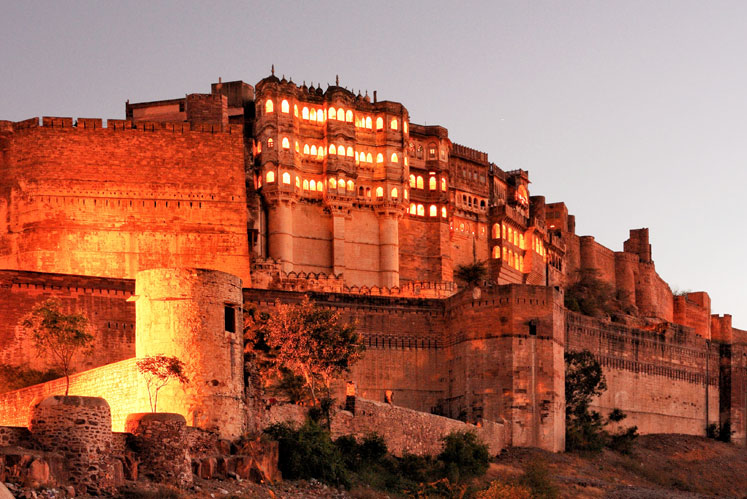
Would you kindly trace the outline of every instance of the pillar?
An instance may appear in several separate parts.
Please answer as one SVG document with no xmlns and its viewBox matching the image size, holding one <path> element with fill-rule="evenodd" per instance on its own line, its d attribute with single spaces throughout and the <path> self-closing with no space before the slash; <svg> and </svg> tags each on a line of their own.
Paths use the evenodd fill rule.
<svg viewBox="0 0 747 499">
<path fill-rule="evenodd" d="M 279 200 L 269 206 L 268 221 L 268 236 L 269 256 L 279 262 L 283 271 L 287 273 L 293 271 L 293 207 L 291 202 L 286 200 Z"/>
<path fill-rule="evenodd" d="M 382 287 L 399 287 L 399 253 L 398 230 L 398 222 L 396 214 L 383 213 L 379 215 L 380 273 L 380 282 Z"/>
</svg>

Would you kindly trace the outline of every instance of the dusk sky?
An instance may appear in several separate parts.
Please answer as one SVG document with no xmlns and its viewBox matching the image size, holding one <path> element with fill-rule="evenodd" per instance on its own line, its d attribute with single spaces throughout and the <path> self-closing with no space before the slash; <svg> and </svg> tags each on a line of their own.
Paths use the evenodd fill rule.
<svg viewBox="0 0 747 499">
<path fill-rule="evenodd" d="M 630 228 L 649 227 L 656 269 L 674 290 L 705 290 L 711 295 L 713 314 L 733 313 L 735 327 L 747 328 L 745 279 L 747 275 L 747 230 L 743 221 L 747 166 L 747 1 L 425 2 L 45 2 L 4 0 L 0 16 L 0 119 L 15 121 L 37 116 L 124 118 L 125 103 L 180 97 L 187 93 L 208 93 L 212 82 L 242 80 L 253 85 L 275 67 L 277 75 L 324 87 L 339 75 L 341 85 L 403 103 L 415 123 L 445 125 L 452 141 L 484 151 L 504 170 L 523 169 L 530 171 L 530 194 L 546 196 L 548 202 L 564 201 L 576 218 L 578 235 L 593 235 L 605 246 L 619 252 Z"/>
</svg>

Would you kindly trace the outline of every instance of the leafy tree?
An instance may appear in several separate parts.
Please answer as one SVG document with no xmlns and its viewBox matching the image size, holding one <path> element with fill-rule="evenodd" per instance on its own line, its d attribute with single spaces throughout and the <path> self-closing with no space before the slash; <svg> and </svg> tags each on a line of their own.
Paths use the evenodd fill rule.
<svg viewBox="0 0 747 499">
<path fill-rule="evenodd" d="M 476 261 L 470 264 L 457 266 L 454 272 L 454 276 L 455 278 L 464 282 L 469 286 L 473 286 L 478 284 L 485 279 L 487 272 L 486 262 L 482 261 Z"/>
<path fill-rule="evenodd" d="M 329 396 L 332 381 L 348 371 L 351 367 L 362 355 L 364 346 L 353 325 L 342 321 L 340 313 L 319 307 L 309 301 L 305 296 L 300 304 L 287 305 L 277 302 L 275 311 L 272 315 L 266 314 L 247 314 L 247 322 L 245 331 L 246 351 L 252 355 L 257 366 L 266 375 L 301 376 L 311 397 L 313 405 L 317 405 L 317 392 L 323 386 Z"/>
<path fill-rule="evenodd" d="M 637 436 L 637 427 L 633 426 L 614 434 L 607 432 L 604 428 L 611 423 L 617 423 L 623 420 L 626 416 L 621 410 L 615 408 L 605 420 L 599 412 L 589 409 L 593 398 L 602 394 L 607 388 L 606 381 L 600 364 L 588 350 L 573 352 L 566 351 L 565 356 L 566 370 L 565 374 L 566 406 L 566 450 L 580 450 L 597 451 L 607 446 L 624 453 L 629 453 L 633 441 Z"/>
<path fill-rule="evenodd" d="M 444 450 L 439 454 L 438 459 L 444 463 L 447 476 L 451 481 L 458 482 L 470 477 L 483 475 L 487 470 L 490 458 L 488 446 L 479 440 L 476 434 L 470 431 L 463 431 L 459 432 L 452 432 L 443 438 Z"/>
<path fill-rule="evenodd" d="M 15 390 L 56 379 L 61 377 L 63 373 L 55 369 L 38 370 L 28 367 L 27 364 L 14 366 L 5 364 L 0 364 L 0 393 Z"/>
<path fill-rule="evenodd" d="M 136 364 L 139 372 L 144 376 L 149 397 L 149 401 L 151 408 L 151 412 L 157 412 L 157 408 L 158 392 L 172 380 L 176 380 L 182 384 L 188 383 L 188 379 L 185 373 L 185 364 L 176 357 L 170 357 L 162 355 L 148 356 L 137 361 Z"/>
<path fill-rule="evenodd" d="M 89 320 L 85 315 L 76 313 L 66 314 L 62 311 L 60 302 L 53 300 L 49 300 L 35 306 L 30 313 L 23 318 L 21 323 L 23 328 L 30 333 L 34 346 L 39 354 L 45 354 L 50 357 L 55 368 L 62 372 L 66 379 L 66 386 L 65 397 L 69 392 L 69 376 L 71 372 L 73 358 L 79 353 L 90 354 L 93 344 L 94 337 L 88 331 Z"/>
</svg>

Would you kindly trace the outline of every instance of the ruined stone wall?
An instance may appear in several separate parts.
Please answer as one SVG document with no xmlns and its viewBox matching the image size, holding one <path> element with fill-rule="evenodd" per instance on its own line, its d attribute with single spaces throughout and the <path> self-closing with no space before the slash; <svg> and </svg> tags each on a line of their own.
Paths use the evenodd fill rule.
<svg viewBox="0 0 747 499">
<path fill-rule="evenodd" d="M 134 282 L 130 280 L 100 278 L 18 271 L 0 271 L 0 364 L 24 366 L 39 370 L 45 370 L 52 367 L 47 357 L 37 355 L 31 339 L 20 326 L 22 319 L 37 304 L 50 299 L 60 300 L 65 311 L 83 313 L 89 318 L 94 341 L 93 356 L 74 356 L 72 370 L 80 371 L 133 357 L 135 352 L 135 329 L 134 304 L 126 302 L 134 291 Z"/>
<path fill-rule="evenodd" d="M 629 416 L 623 421 L 622 426 L 636 425 L 640 434 L 673 432 L 700 435 L 705 433 L 706 421 L 714 423 L 719 421 L 719 348 L 715 345 L 708 347 L 706 340 L 688 328 L 675 326 L 657 331 L 647 331 L 610 323 L 567 311 L 566 347 L 568 351 L 590 350 L 601 363 L 607 380 L 608 389 L 594 403 L 592 408 L 605 414 L 618 407 Z"/>
<path fill-rule="evenodd" d="M 224 132 L 214 133 L 214 125 L 203 125 L 208 131 L 190 131 L 188 123 L 137 122 L 138 129 L 131 129 L 128 121 L 109 120 L 107 128 L 101 128 L 101 120 L 78 120 L 78 127 L 73 127 L 71 118 L 45 118 L 43 127 L 30 125 L 0 134 L 0 213 L 5 215 L 0 223 L 0 268 L 124 278 L 133 278 L 138 269 L 169 266 L 191 266 L 219 269 L 238 275 L 248 284 L 249 276 L 243 134 L 240 126 L 232 125 Z"/>
<path fill-rule="evenodd" d="M 145 389 L 142 377 L 138 374 L 135 363 L 136 359 L 133 358 L 76 374 L 70 375 L 70 395 L 76 395 L 105 398 L 111 408 L 112 426 L 113 431 L 123 431 L 127 414 L 150 411 L 147 396 L 142 397 Z M 0 394 L 0 426 L 27 426 L 29 422 L 29 411 L 32 404 L 36 401 L 51 395 L 65 395 L 65 378 L 55 380 L 18 390 Z"/>
</svg>

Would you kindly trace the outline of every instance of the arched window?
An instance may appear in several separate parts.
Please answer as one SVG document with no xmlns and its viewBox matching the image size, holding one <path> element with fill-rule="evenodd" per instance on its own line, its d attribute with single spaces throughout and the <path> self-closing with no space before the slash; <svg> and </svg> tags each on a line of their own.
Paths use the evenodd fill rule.
<svg viewBox="0 0 747 499">
<path fill-rule="evenodd" d="M 330 107 L 328 111 L 328 118 L 329 120 L 336 119 L 336 110 L 334 107 Z"/>
<path fill-rule="evenodd" d="M 500 259 L 500 247 L 498 246 L 494 246 L 492 252 L 492 258 L 495 259 Z"/>
<path fill-rule="evenodd" d="M 345 156 L 345 146 L 341 144 L 338 146 L 337 153 L 340 156 Z"/>
<path fill-rule="evenodd" d="M 268 171 L 266 174 L 266 182 L 269 183 L 274 183 L 275 181 L 275 175 L 274 171 Z"/>
<path fill-rule="evenodd" d="M 297 154 L 299 151 L 299 145 L 298 141 L 295 141 L 295 150 Z"/>
<path fill-rule="evenodd" d="M 403 130 L 406 135 L 408 132 L 408 124 L 405 120 L 403 123 Z"/>
<path fill-rule="evenodd" d="M 355 186 L 354 188 L 354 183 L 352 180 L 348 180 L 347 183 L 347 191 L 352 192 L 354 192 Z"/>
<path fill-rule="evenodd" d="M 391 198 L 395 199 L 398 198 L 398 190 L 395 186 L 391 191 Z"/>
<path fill-rule="evenodd" d="M 513 238 L 513 231 L 511 227 L 508 227 L 508 238 L 507 238 L 509 242 L 512 242 Z"/>
<path fill-rule="evenodd" d="M 371 163 L 373 163 L 373 158 L 372 153 L 368 152 L 366 156 L 366 162 Z"/>
<path fill-rule="evenodd" d="M 504 245 L 503 250 L 503 259 L 504 261 L 507 260 L 507 249 Z"/>
<path fill-rule="evenodd" d="M 418 145 L 416 154 L 418 159 L 422 159 L 423 157 L 423 147 Z"/>
<path fill-rule="evenodd" d="M 272 113 L 274 110 L 274 106 L 273 101 L 268 99 L 265 104 L 265 112 L 268 113 Z"/>
<path fill-rule="evenodd" d="M 297 118 L 299 115 L 298 107 L 295 103 L 294 105 L 294 116 Z"/>
<path fill-rule="evenodd" d="M 303 188 L 303 190 L 309 190 L 309 183 L 307 179 L 304 179 L 302 184 Z"/>
<path fill-rule="evenodd" d="M 355 153 L 355 164 L 358 165 L 360 161 L 359 158 L 359 154 L 356 150 Z"/>
<path fill-rule="evenodd" d="M 302 119 L 307 120 L 309 119 L 309 110 L 307 107 L 303 107 L 302 112 Z"/>
<path fill-rule="evenodd" d="M 418 189 L 423 189 L 424 187 L 424 181 L 422 176 L 418 176 L 417 179 L 416 185 Z"/>
<path fill-rule="evenodd" d="M 284 99 L 281 103 L 281 112 L 288 114 L 290 110 L 288 101 Z"/>
<path fill-rule="evenodd" d="M 408 166 L 408 160 L 407 156 L 404 156 L 404 166 Z"/>
<path fill-rule="evenodd" d="M 429 209 L 429 214 L 431 217 L 435 217 L 438 216 L 438 212 L 437 207 L 436 205 L 431 205 Z"/>
<path fill-rule="evenodd" d="M 344 121 L 345 119 L 345 112 L 343 108 L 339 108 L 337 111 L 337 120 L 340 121 Z"/>
<path fill-rule="evenodd" d="M 393 118 L 390 125 L 392 130 L 398 130 L 398 120 L 395 118 Z"/>
<path fill-rule="evenodd" d="M 309 155 L 310 153 L 309 145 L 308 144 L 304 144 L 304 146 L 303 151 L 304 155 Z"/>
<path fill-rule="evenodd" d="M 417 214 L 417 208 L 415 204 L 413 203 L 410 204 L 409 212 L 410 214 L 415 215 Z"/>
<path fill-rule="evenodd" d="M 320 180 L 317 184 L 317 191 L 319 192 L 323 192 L 323 182 L 321 181 Z"/>
<path fill-rule="evenodd" d="M 409 186 L 415 188 L 416 186 L 416 178 L 414 174 L 410 174 L 409 179 Z"/>
<path fill-rule="evenodd" d="M 428 153 L 429 159 L 435 159 L 436 157 L 436 145 L 434 144 L 429 144 L 429 151 Z"/>
<path fill-rule="evenodd" d="M 274 142 L 273 138 L 268 138 L 267 143 L 268 150 L 269 149 L 273 149 L 274 147 Z"/>
<path fill-rule="evenodd" d="M 519 269 L 522 273 L 524 270 L 524 263 L 523 256 L 522 254 L 519 258 Z"/>
<path fill-rule="evenodd" d="M 502 238 L 505 239 L 506 239 L 507 235 L 507 226 L 505 225 L 501 225 L 502 231 Z"/>
<path fill-rule="evenodd" d="M 283 137 L 281 144 L 283 149 L 290 149 L 290 143 L 288 138 L 287 137 Z"/>
<path fill-rule="evenodd" d="M 310 182 L 310 190 L 314 191 L 315 189 L 316 191 L 316 181 L 312 179 Z"/>
<path fill-rule="evenodd" d="M 366 189 L 366 195 L 369 199 L 371 196 L 371 189 L 372 188 L 368 187 Z"/>
<path fill-rule="evenodd" d="M 347 110 L 346 113 L 346 117 L 345 121 L 351 123 L 353 122 L 353 113 L 351 110 Z"/>
<path fill-rule="evenodd" d="M 376 197 L 379 198 L 383 198 L 384 194 L 383 187 L 377 187 L 375 193 L 376 191 Z"/>
<path fill-rule="evenodd" d="M 336 154 L 336 146 L 333 144 L 332 143 L 329 147 L 329 154 Z"/>
<path fill-rule="evenodd" d="M 317 154 L 317 146 L 312 144 L 310 152 L 311 156 L 316 156 Z"/>
<path fill-rule="evenodd" d="M 447 209 L 446 207 L 442 207 L 441 211 L 442 215 L 442 218 L 447 218 Z"/>
<path fill-rule="evenodd" d="M 316 121 L 316 110 L 315 108 L 311 108 L 310 110 L 309 117 L 310 121 Z"/>
<path fill-rule="evenodd" d="M 325 119 L 324 116 L 324 111 L 321 109 L 320 108 L 317 112 L 317 121 L 319 124 L 323 123 Z"/>
<path fill-rule="evenodd" d="M 291 181 L 290 175 L 288 172 L 284 172 L 282 175 L 282 183 L 288 185 L 290 185 Z"/>
<path fill-rule="evenodd" d="M 520 234 L 519 241 L 519 246 L 521 249 L 525 249 L 524 244 L 525 246 L 524 239 L 524 235 L 522 234 Z"/>
<path fill-rule="evenodd" d="M 436 190 L 437 188 L 437 182 L 436 177 L 431 176 L 429 179 L 429 189 L 432 190 Z"/>
<path fill-rule="evenodd" d="M 261 141 L 257 141 L 256 144 L 257 154 L 260 154 L 262 151 L 262 143 Z"/>
<path fill-rule="evenodd" d="M 513 241 L 514 245 L 519 246 L 519 236 L 518 231 L 514 231 L 514 236 Z"/>
<path fill-rule="evenodd" d="M 491 237 L 495 239 L 499 239 L 500 237 L 500 228 L 499 224 L 495 223 L 492 227 Z"/>
<path fill-rule="evenodd" d="M 441 189 L 442 191 L 446 191 L 447 189 L 447 183 L 446 178 L 442 177 L 441 180 Z"/>
<path fill-rule="evenodd" d="M 376 129 L 379 130 L 383 130 L 384 126 L 383 118 L 379 117 L 377 117 L 376 122 Z"/>
<path fill-rule="evenodd" d="M 398 157 L 396 153 L 392 153 L 391 158 L 391 162 L 394 163 L 398 163 Z"/>
<path fill-rule="evenodd" d="M 404 198 L 405 200 L 409 199 L 408 192 L 408 190 L 406 189 L 404 189 Z"/>
<path fill-rule="evenodd" d="M 417 214 L 420 216 L 425 216 L 425 210 L 423 205 L 422 204 L 418 204 L 417 207 Z"/>
<path fill-rule="evenodd" d="M 337 180 L 334 178 L 330 178 L 329 181 L 329 188 L 332 189 L 336 189 L 337 187 Z"/>
<path fill-rule="evenodd" d="M 377 154 L 376 162 L 379 163 L 383 163 L 384 159 L 382 152 Z"/>
<path fill-rule="evenodd" d="M 366 125 L 365 126 L 366 128 L 371 129 L 372 127 L 372 120 L 370 116 L 368 117 L 366 117 L 365 122 Z"/>
<path fill-rule="evenodd" d="M 354 156 L 354 152 L 352 146 L 348 146 L 346 150 L 346 156 L 348 157 L 352 157 Z"/>
</svg>

